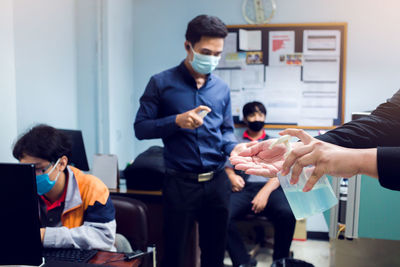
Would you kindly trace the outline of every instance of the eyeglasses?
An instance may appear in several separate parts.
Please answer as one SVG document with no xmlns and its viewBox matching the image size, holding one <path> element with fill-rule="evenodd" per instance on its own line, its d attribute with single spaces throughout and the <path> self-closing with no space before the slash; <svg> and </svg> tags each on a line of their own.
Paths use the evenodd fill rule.
<svg viewBox="0 0 400 267">
<path fill-rule="evenodd" d="M 49 163 L 46 167 L 42 168 L 37 168 L 35 169 L 36 175 L 40 175 L 46 173 L 47 170 L 51 167 L 53 163 Z"/>
</svg>

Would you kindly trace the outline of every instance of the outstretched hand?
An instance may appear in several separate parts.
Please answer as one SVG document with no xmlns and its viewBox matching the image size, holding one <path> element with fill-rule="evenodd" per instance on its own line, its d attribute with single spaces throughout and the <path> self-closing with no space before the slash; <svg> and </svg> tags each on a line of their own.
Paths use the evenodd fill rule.
<svg viewBox="0 0 400 267">
<path fill-rule="evenodd" d="M 282 144 L 274 146 L 271 150 L 269 147 L 276 139 L 270 139 L 265 141 L 251 144 L 248 148 L 244 150 L 237 155 L 232 155 L 230 158 L 230 162 L 235 165 L 235 169 L 242 170 L 249 174 L 268 177 L 275 177 L 277 173 L 281 170 L 284 160 L 284 155 L 286 151 L 286 147 Z"/>
</svg>

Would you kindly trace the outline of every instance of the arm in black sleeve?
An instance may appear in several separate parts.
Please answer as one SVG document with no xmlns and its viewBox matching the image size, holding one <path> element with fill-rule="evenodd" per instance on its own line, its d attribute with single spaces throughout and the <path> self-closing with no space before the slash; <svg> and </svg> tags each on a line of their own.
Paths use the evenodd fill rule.
<svg viewBox="0 0 400 267">
<path fill-rule="evenodd" d="M 379 105 L 377 109 L 372 112 L 370 116 L 367 116 L 351 122 L 347 123 L 342 126 L 330 131 L 323 135 L 316 137 L 317 139 L 342 146 L 352 148 L 375 148 L 379 146 L 400 146 L 400 89 L 394 96 L 385 103 Z"/>
<path fill-rule="evenodd" d="M 400 176 L 398 173 L 398 168 L 400 160 L 400 89 L 394 96 L 385 103 L 381 104 L 369 116 L 347 123 L 316 138 L 323 141 L 350 148 L 377 148 L 377 164 L 379 181 L 382 186 L 393 190 L 400 190 Z"/>
</svg>

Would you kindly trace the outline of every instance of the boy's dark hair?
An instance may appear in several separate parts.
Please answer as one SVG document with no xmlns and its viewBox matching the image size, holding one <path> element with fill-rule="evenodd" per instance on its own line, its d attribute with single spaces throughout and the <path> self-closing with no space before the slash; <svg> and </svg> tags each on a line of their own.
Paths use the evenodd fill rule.
<svg viewBox="0 0 400 267">
<path fill-rule="evenodd" d="M 46 160 L 53 163 L 63 156 L 70 158 L 71 154 L 71 149 L 72 145 L 68 137 L 58 130 L 50 126 L 43 124 L 41 124 L 34 127 L 21 136 L 18 140 L 14 146 L 13 151 L 13 156 L 19 160 L 27 155 L 30 156 Z"/>
<path fill-rule="evenodd" d="M 189 41 L 193 46 L 200 40 L 202 36 L 224 38 L 228 35 L 228 31 L 225 25 L 218 17 L 205 15 L 199 15 L 189 22 L 185 36 L 187 41 Z"/>
<path fill-rule="evenodd" d="M 260 102 L 254 101 L 252 102 L 246 103 L 243 108 L 243 117 L 246 118 L 251 114 L 257 112 L 259 112 L 265 115 L 266 117 L 267 112 L 265 106 Z"/>
</svg>

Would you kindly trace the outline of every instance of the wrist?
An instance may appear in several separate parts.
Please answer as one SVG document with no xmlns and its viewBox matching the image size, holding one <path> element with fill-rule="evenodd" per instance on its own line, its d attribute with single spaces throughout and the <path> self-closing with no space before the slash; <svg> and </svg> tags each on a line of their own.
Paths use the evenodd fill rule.
<svg viewBox="0 0 400 267">
<path fill-rule="evenodd" d="M 175 118 L 175 124 L 180 127 L 179 120 L 180 122 L 180 114 L 177 114 Z"/>
<path fill-rule="evenodd" d="M 268 187 L 264 187 L 258 192 L 264 196 L 269 196 L 271 194 L 272 190 Z"/>
<path fill-rule="evenodd" d="M 355 153 L 359 153 L 360 157 L 357 161 L 357 167 L 358 173 L 363 174 L 374 177 L 377 177 L 377 151 L 376 147 L 371 149 L 360 149 Z"/>
</svg>

